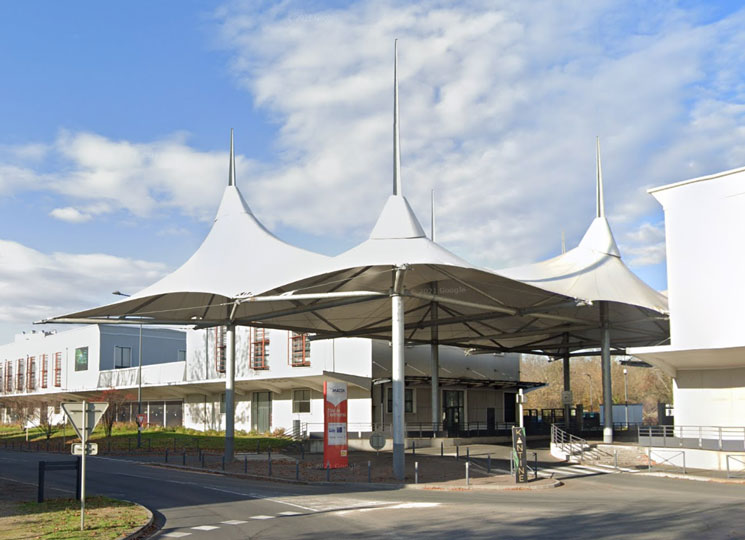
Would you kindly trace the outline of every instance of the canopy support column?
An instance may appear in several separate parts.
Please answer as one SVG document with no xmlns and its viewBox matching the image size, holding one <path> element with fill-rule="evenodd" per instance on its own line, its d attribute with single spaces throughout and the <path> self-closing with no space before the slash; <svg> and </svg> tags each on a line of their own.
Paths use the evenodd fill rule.
<svg viewBox="0 0 745 540">
<path fill-rule="evenodd" d="M 613 404 L 612 395 L 611 366 L 610 343 L 610 330 L 608 320 L 608 303 L 604 301 L 600 303 L 601 331 L 601 360 L 602 374 L 603 396 L 603 414 L 604 418 L 603 427 L 603 439 L 604 443 L 609 444 L 613 442 L 613 419 L 612 408 Z"/>
<path fill-rule="evenodd" d="M 432 413 L 431 413 L 433 436 L 437 436 L 439 430 L 440 420 L 439 377 L 439 344 L 438 342 L 439 334 L 437 322 L 438 316 L 438 304 L 432 301 L 431 308 L 431 319 L 432 323 L 431 334 L 431 407 Z"/>
<path fill-rule="evenodd" d="M 232 462 L 234 458 L 235 407 L 235 360 L 236 342 L 235 325 L 231 324 L 227 326 L 226 339 L 226 363 L 225 368 L 226 372 L 225 387 L 225 444 L 224 455 L 226 463 Z"/>
<path fill-rule="evenodd" d="M 570 365 L 570 359 L 568 343 L 568 334 L 565 333 L 561 344 L 566 345 L 563 349 L 563 376 L 564 392 L 571 392 Z M 571 410 L 571 404 L 567 399 L 564 404 L 564 410 L 565 428 L 568 432 L 570 430 Z"/>
<path fill-rule="evenodd" d="M 405 365 L 404 354 L 405 350 L 404 323 L 404 299 L 401 292 L 405 267 L 400 267 L 396 269 L 395 279 L 391 293 L 392 315 L 391 341 L 392 349 L 392 420 L 393 442 L 393 467 L 394 477 L 403 482 L 405 475 Z"/>
</svg>

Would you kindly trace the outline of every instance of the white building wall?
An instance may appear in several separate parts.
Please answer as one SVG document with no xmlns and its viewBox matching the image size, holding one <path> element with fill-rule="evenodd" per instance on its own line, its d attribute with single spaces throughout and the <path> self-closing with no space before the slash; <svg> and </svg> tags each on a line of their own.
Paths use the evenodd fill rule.
<svg viewBox="0 0 745 540">
<path fill-rule="evenodd" d="M 742 330 L 745 319 L 741 308 L 745 303 L 745 288 L 741 285 L 745 270 L 745 170 L 732 173 L 723 173 L 697 181 L 691 181 L 652 191 L 664 208 L 665 216 L 669 306 L 671 314 L 671 343 L 677 349 L 716 348 L 745 345 L 745 335 Z"/>
<path fill-rule="evenodd" d="M 676 426 L 700 426 L 745 427 L 745 368 L 702 370 L 678 370 L 673 389 L 675 422 Z"/>
</svg>

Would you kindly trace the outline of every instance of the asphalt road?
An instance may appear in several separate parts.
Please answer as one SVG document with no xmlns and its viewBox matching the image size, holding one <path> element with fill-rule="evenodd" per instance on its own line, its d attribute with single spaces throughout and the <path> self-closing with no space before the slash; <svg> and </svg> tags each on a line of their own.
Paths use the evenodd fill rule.
<svg viewBox="0 0 745 540">
<path fill-rule="evenodd" d="M 745 538 L 745 486 L 649 477 L 638 474 L 598 474 L 588 470 L 586 475 L 567 476 L 564 487 L 539 491 L 507 492 L 428 491 L 405 489 L 364 489 L 347 486 L 310 486 L 263 482 L 161 468 L 135 462 L 99 457 L 88 458 L 88 494 L 101 494 L 137 501 L 160 513 L 165 522 L 154 538 L 223 539 L 270 538 L 326 539 L 357 538 L 570 538 Z M 35 484 L 39 459 L 62 460 L 59 455 L 0 451 L 0 476 Z M 49 472 L 46 486 L 71 490 L 74 486 L 73 472 Z"/>
</svg>

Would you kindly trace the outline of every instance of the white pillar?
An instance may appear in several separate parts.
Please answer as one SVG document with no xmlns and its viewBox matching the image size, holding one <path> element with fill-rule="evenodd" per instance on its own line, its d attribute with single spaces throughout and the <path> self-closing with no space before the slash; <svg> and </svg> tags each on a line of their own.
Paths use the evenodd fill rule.
<svg viewBox="0 0 745 540">
<path fill-rule="evenodd" d="M 231 462 L 234 458 L 234 444 L 235 400 L 234 396 L 235 380 L 235 324 L 227 325 L 226 340 L 226 356 L 225 403 L 225 412 L 226 416 L 225 427 L 225 452 L 224 454 L 226 462 Z"/>
<path fill-rule="evenodd" d="M 405 470 L 405 447 L 404 406 L 405 396 L 404 387 L 405 383 L 404 378 L 404 300 L 402 296 L 394 293 L 391 297 L 392 303 L 392 404 L 393 452 L 393 467 L 394 477 L 398 480 L 404 480 Z"/>
<path fill-rule="evenodd" d="M 441 416 L 440 411 L 439 386 L 439 359 L 438 328 L 437 324 L 438 312 L 437 302 L 432 302 L 431 307 L 431 320 L 433 324 L 431 328 L 431 411 L 432 427 L 434 437 L 440 429 Z"/>
<path fill-rule="evenodd" d="M 610 352 L 610 330 L 608 322 L 608 306 L 607 302 L 600 302 L 601 331 L 601 360 L 602 374 L 604 419 L 603 430 L 603 439 L 604 443 L 609 444 L 613 442 L 613 419 L 612 408 L 613 404 L 612 395 Z"/>
</svg>

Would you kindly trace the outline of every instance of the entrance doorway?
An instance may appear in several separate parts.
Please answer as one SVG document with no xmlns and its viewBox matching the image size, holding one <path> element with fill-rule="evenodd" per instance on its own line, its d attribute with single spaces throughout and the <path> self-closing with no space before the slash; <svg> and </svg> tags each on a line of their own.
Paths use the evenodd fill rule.
<svg viewBox="0 0 745 540">
<path fill-rule="evenodd" d="M 449 437 L 457 436 L 461 430 L 464 416 L 464 392 L 460 390 L 444 390 L 443 394 L 444 428 L 447 432 Z"/>
<path fill-rule="evenodd" d="M 516 393 L 510 392 L 504 392 L 504 423 L 516 423 Z"/>
<path fill-rule="evenodd" d="M 252 403 L 252 418 L 251 422 L 252 430 L 261 433 L 265 433 L 270 431 L 271 421 L 271 392 L 253 392 Z"/>
</svg>

